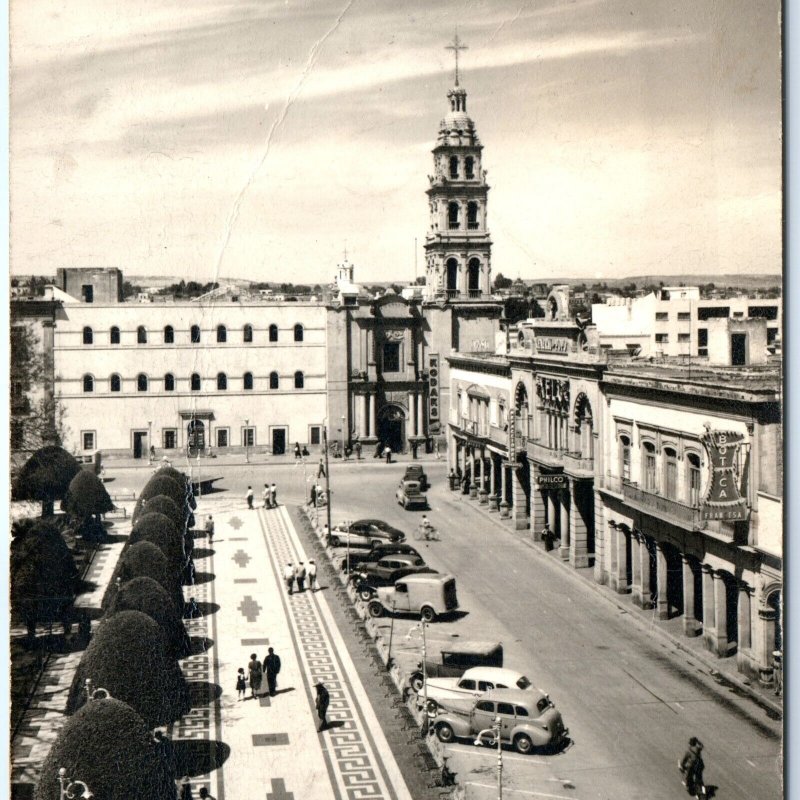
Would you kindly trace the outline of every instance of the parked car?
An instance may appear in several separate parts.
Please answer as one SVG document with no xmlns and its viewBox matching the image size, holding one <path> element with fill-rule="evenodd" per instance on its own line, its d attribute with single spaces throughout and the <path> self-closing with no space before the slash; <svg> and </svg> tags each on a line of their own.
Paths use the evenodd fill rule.
<svg viewBox="0 0 800 800">
<path fill-rule="evenodd" d="M 447 677 L 461 677 L 467 669 L 480 666 L 503 667 L 503 647 L 501 643 L 495 642 L 463 642 L 441 650 L 440 660 L 425 659 L 424 672 L 422 661 L 418 665 L 417 670 L 410 675 L 409 682 L 414 691 L 421 692 L 425 674 L 428 678 Z"/>
<path fill-rule="evenodd" d="M 350 552 L 350 571 L 356 571 L 362 564 L 366 565 L 374 563 L 389 555 L 400 554 L 418 556 L 418 552 L 413 546 L 399 542 L 397 543 L 374 543 L 371 549 L 367 552 Z M 347 571 L 348 567 L 347 561 L 347 557 L 342 559 L 341 567 L 342 571 Z"/>
<path fill-rule="evenodd" d="M 393 555 L 384 558 L 373 564 L 363 566 L 362 570 L 351 576 L 356 586 L 357 591 L 362 600 L 367 601 L 371 599 L 378 587 L 385 586 L 392 586 L 400 579 L 408 575 L 424 573 L 437 573 L 434 569 L 426 565 L 421 556 Z"/>
<path fill-rule="evenodd" d="M 567 743 L 569 730 L 565 727 L 560 713 L 547 695 L 538 690 L 497 689 L 488 692 L 475 701 L 469 712 L 445 711 L 437 715 L 433 723 L 434 729 L 440 741 L 448 744 L 458 738 L 473 738 L 480 732 L 492 727 L 497 716 L 500 720 L 500 741 L 511 743 L 520 754 L 529 754 L 536 748 L 555 748 Z M 481 740 L 488 743 L 492 739 L 488 737 Z"/>
<path fill-rule="evenodd" d="M 418 614 L 427 622 L 432 622 L 439 616 L 456 611 L 458 606 L 455 577 L 449 574 L 423 574 L 419 575 L 411 575 L 395 582 L 394 586 L 377 588 L 377 597 L 369 602 L 367 611 L 371 617 L 379 617 L 386 613 L 396 612 Z"/>
<path fill-rule="evenodd" d="M 359 519 L 352 523 L 351 527 L 355 529 L 359 529 L 363 528 L 368 529 L 374 529 L 376 528 L 387 533 L 403 533 L 402 531 L 382 520 L 370 518 L 366 518 L 364 519 Z"/>
<path fill-rule="evenodd" d="M 480 666 L 467 669 L 460 678 L 454 677 L 429 678 L 421 693 L 427 695 L 428 710 L 433 711 L 438 706 L 453 708 L 465 708 L 470 706 L 476 697 L 495 689 L 516 689 L 523 691 L 535 689 L 530 680 L 520 672 L 504 668 Z"/>
<path fill-rule="evenodd" d="M 329 543 L 332 547 L 347 546 L 349 541 L 349 547 L 365 547 L 370 548 L 375 544 L 404 542 L 406 535 L 397 529 L 387 532 L 373 525 L 359 522 L 349 524 L 343 523 L 335 526 L 329 535 Z"/>
<path fill-rule="evenodd" d="M 430 488 L 430 484 L 422 466 L 418 464 L 410 464 L 412 465 L 407 465 L 404 476 L 404 480 L 411 480 L 418 481 L 420 484 L 421 491 L 425 492 Z"/>
<path fill-rule="evenodd" d="M 417 508 L 428 509 L 428 504 L 427 497 L 421 490 L 419 481 L 404 480 L 400 481 L 396 493 L 397 502 L 406 509 L 413 508 Z"/>
</svg>

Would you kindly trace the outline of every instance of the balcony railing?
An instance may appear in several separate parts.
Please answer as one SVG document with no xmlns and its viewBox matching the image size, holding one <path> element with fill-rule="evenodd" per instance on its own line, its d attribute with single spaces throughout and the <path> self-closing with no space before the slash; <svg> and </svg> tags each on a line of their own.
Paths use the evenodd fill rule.
<svg viewBox="0 0 800 800">
<path fill-rule="evenodd" d="M 447 299 L 454 299 L 458 297 L 460 292 L 456 289 L 449 289 L 445 290 L 445 292 Z"/>
<path fill-rule="evenodd" d="M 476 222 L 469 221 L 467 225 L 468 230 L 478 230 L 479 228 L 479 224 L 476 220 Z"/>
<path fill-rule="evenodd" d="M 626 502 L 638 510 L 653 516 L 664 518 L 682 527 L 692 530 L 701 530 L 706 526 L 700 515 L 700 509 L 641 488 L 634 482 L 622 480 L 622 493 Z"/>
<path fill-rule="evenodd" d="M 449 221 L 448 224 L 448 229 L 451 230 L 458 230 L 460 227 L 460 223 L 457 221 Z"/>
<path fill-rule="evenodd" d="M 528 455 L 536 461 L 550 467 L 564 467 L 564 451 L 550 448 L 532 440 L 527 440 L 527 449 Z"/>
<path fill-rule="evenodd" d="M 594 459 L 591 457 L 584 457 L 582 453 L 567 451 L 563 452 L 563 462 L 565 470 L 574 474 L 593 475 L 594 471 Z"/>
<path fill-rule="evenodd" d="M 479 299 L 482 295 L 482 290 L 480 289 L 470 289 L 468 290 L 469 294 L 469 298 L 474 299 Z"/>
</svg>

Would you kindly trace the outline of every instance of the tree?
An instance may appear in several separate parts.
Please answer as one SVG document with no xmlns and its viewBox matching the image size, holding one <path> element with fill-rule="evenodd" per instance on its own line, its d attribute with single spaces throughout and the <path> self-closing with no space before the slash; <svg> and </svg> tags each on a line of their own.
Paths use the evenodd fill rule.
<svg viewBox="0 0 800 800">
<path fill-rule="evenodd" d="M 69 623 L 69 614 L 75 597 L 78 572 L 71 553 L 52 518 L 46 518 L 15 526 L 10 552 L 10 594 L 13 617 L 25 623 L 30 638 L 34 639 L 37 622 L 48 622 L 61 621 L 66 627 Z"/>
<path fill-rule="evenodd" d="M 149 577 L 141 576 L 131 579 L 120 586 L 108 611 L 108 616 L 125 611 L 140 611 L 146 614 L 158 624 L 166 640 L 168 652 L 173 658 L 180 658 L 188 654 L 188 638 L 181 616 L 167 592 L 157 581 Z"/>
<path fill-rule="evenodd" d="M 42 502 L 42 516 L 53 516 L 54 500 L 63 498 L 67 493 L 71 481 L 80 470 L 80 466 L 72 455 L 59 446 L 46 446 L 35 452 L 22 467 L 14 484 L 12 495 L 16 500 L 34 500 Z"/>
<path fill-rule="evenodd" d="M 86 702 L 84 687 L 86 679 L 90 679 L 93 686 L 105 688 L 113 697 L 130 705 L 150 728 L 172 722 L 189 709 L 188 687 L 178 664 L 169 654 L 164 635 L 156 622 L 143 612 L 127 610 L 105 617 L 98 627 L 77 668 L 70 693 L 69 710 L 74 712 Z"/>
<path fill-rule="evenodd" d="M 511 279 L 507 278 L 500 272 L 498 272 L 493 285 L 495 290 L 499 290 L 506 289 L 512 286 L 513 282 Z"/>
<path fill-rule="evenodd" d="M 155 743 L 145 722 L 129 705 L 115 698 L 93 700 L 66 721 L 44 761 L 34 795 L 34 800 L 53 800 L 60 796 L 59 769 L 64 768 L 69 779 L 85 781 L 96 798 L 107 800 L 176 800 L 175 776 L 167 762 L 160 757 Z"/>
<path fill-rule="evenodd" d="M 137 501 L 132 516 L 132 524 L 135 525 L 138 520 L 143 514 L 152 512 L 162 514 L 168 517 L 175 525 L 179 530 L 184 530 L 189 512 L 188 508 L 179 508 L 172 499 L 164 495 L 157 495 L 148 499 L 140 497 Z"/>
<path fill-rule="evenodd" d="M 159 547 L 151 542 L 143 540 L 126 548 L 122 555 L 117 573 L 121 584 L 138 577 L 148 577 L 156 581 L 168 594 L 178 612 L 182 614 L 184 602 L 179 573 L 170 569 L 168 560 Z M 112 604 L 117 591 L 116 581 L 112 581 L 107 591 L 103 601 L 104 610 Z"/>
<path fill-rule="evenodd" d="M 190 494 L 187 490 L 185 482 L 182 484 L 173 478 L 166 475 L 162 475 L 159 470 L 147 483 L 143 489 L 140 496 L 146 500 L 159 495 L 164 495 L 170 498 L 177 505 L 182 508 L 188 504 Z"/>
<path fill-rule="evenodd" d="M 91 470 L 81 469 L 75 476 L 70 483 L 63 502 L 64 509 L 76 522 L 76 530 L 80 531 L 84 537 L 94 535 L 101 539 L 105 532 L 100 515 L 111 511 L 115 508 L 101 480 Z M 92 516 L 95 516 L 95 525 L 90 525 Z"/>
<path fill-rule="evenodd" d="M 131 532 L 128 540 L 131 545 L 141 541 L 148 541 L 160 548 L 168 560 L 170 569 L 179 574 L 183 567 L 183 539 L 182 535 L 170 519 L 162 514 L 153 512 L 144 514 L 138 519 Z"/>
<path fill-rule="evenodd" d="M 122 293 L 123 293 L 123 299 L 126 300 L 142 291 L 142 287 L 138 285 L 134 284 L 129 281 L 124 281 Z"/>
<path fill-rule="evenodd" d="M 422 276 L 418 276 L 415 281 L 415 285 L 422 285 L 422 286 L 426 285 L 426 277 L 427 276 L 423 275 Z"/>
</svg>

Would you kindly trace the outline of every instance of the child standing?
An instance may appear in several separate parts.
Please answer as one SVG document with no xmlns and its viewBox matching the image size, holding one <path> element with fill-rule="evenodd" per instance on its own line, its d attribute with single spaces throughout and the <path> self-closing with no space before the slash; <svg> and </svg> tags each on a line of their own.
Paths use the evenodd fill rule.
<svg viewBox="0 0 800 800">
<path fill-rule="evenodd" d="M 239 668 L 237 676 L 236 688 L 238 695 L 238 700 L 244 699 L 246 690 L 246 681 L 245 672 L 243 668 Z"/>
</svg>

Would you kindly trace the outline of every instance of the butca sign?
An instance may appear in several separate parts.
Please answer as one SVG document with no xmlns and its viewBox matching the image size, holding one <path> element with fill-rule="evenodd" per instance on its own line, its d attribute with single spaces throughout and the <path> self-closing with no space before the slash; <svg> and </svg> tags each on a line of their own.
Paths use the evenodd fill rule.
<svg viewBox="0 0 800 800">
<path fill-rule="evenodd" d="M 706 427 L 706 432 L 700 437 L 709 456 L 711 472 L 708 489 L 700 510 L 702 519 L 707 520 L 741 521 L 746 519 L 748 511 L 745 498 L 740 497 L 737 474 L 738 456 L 744 437 L 742 433 L 731 431 L 713 431 Z"/>
</svg>

